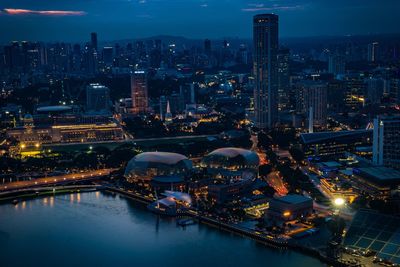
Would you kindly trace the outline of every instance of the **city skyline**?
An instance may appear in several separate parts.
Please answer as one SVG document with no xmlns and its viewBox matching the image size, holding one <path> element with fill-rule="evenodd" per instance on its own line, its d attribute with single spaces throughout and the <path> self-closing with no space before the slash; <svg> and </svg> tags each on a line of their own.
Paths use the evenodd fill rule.
<svg viewBox="0 0 400 267">
<path fill-rule="evenodd" d="M 306 0 L 213 0 L 88 0 L 76 2 L 69 0 L 31 2 L 5 0 L 0 6 L 0 77 L 0 213 L 0 246 L 2 266 L 77 266 L 237 266 L 263 266 L 266 262 L 272 266 L 400 266 L 400 57 L 400 34 L 381 34 L 396 31 L 398 4 L 393 0 L 379 3 L 375 0 L 321 1 L 311 3 Z M 25 35 L 27 39 L 1 43 L 1 37 Z M 319 33 L 326 37 L 307 37 L 287 39 L 285 35 L 299 36 Z M 252 33 L 247 39 L 225 37 L 246 35 Z M 346 31 L 362 35 L 342 35 Z M 150 38 L 138 38 L 142 35 L 154 36 Z"/>
<path fill-rule="evenodd" d="M 144 38 L 157 35 L 163 35 L 184 36 L 190 38 L 219 38 L 230 37 L 251 38 L 251 16 L 261 13 L 274 13 L 280 16 L 282 22 L 279 29 L 282 37 L 328 36 L 343 35 L 360 35 L 394 33 L 398 32 L 396 26 L 399 21 L 397 14 L 399 9 L 393 0 L 382 2 L 374 0 L 360 2 L 355 0 L 347 1 L 335 1 L 335 5 L 327 1 L 320 1 L 312 3 L 302 0 L 260 1 L 195 1 L 160 1 L 140 0 L 114 1 L 102 0 L 94 2 L 74 3 L 67 1 L 33 3 L 23 0 L 17 4 L 13 1 L 6 0 L 0 6 L 0 32 L 6 33 L 0 37 L 0 42 L 8 42 L 14 40 L 60 41 L 85 41 L 89 32 L 97 32 L 102 40 L 114 40 L 134 38 Z M 196 17 L 190 13 L 196 8 Z"/>
</svg>

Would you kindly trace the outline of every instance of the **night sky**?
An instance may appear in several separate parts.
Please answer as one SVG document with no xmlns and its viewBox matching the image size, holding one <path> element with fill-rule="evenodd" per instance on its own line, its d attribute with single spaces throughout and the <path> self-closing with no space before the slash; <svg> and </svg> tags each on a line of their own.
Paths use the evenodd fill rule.
<svg viewBox="0 0 400 267">
<path fill-rule="evenodd" d="M 12 40 L 75 41 L 88 40 L 90 32 L 97 31 L 100 40 L 112 40 L 147 37 L 157 35 L 172 35 L 196 38 L 251 37 L 251 19 L 254 14 L 261 13 L 275 13 L 280 15 L 280 36 L 287 37 L 329 35 L 392 33 L 399 32 L 400 18 L 400 0 L 262 0 L 0 0 L 0 42 L 7 42 Z"/>
</svg>

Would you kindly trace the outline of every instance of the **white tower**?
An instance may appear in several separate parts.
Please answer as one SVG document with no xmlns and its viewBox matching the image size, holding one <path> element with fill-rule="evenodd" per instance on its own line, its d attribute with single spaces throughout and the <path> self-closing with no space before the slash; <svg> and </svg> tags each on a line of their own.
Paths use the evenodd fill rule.
<svg viewBox="0 0 400 267">
<path fill-rule="evenodd" d="M 170 110 L 170 104 L 168 99 L 167 103 L 167 107 L 165 115 L 165 123 L 168 124 L 172 122 L 172 114 Z"/>
<path fill-rule="evenodd" d="M 313 122 L 314 124 L 313 119 L 313 107 L 311 106 L 309 110 L 308 129 L 309 127 L 308 131 L 309 133 L 313 133 Z"/>
</svg>

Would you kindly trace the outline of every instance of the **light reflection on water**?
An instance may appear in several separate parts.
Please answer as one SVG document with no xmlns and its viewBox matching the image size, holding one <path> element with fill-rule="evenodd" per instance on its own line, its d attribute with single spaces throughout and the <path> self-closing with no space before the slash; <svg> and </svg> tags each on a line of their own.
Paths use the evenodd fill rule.
<svg viewBox="0 0 400 267">
<path fill-rule="evenodd" d="M 7 238 L 0 238 L 1 267 L 11 266 L 15 267 L 44 266 L 162 266 L 186 267 L 221 266 L 285 266 L 289 267 L 306 266 L 322 266 L 318 260 L 287 250 L 273 250 L 258 244 L 251 240 L 202 225 L 193 225 L 185 228 L 177 227 L 175 219 L 157 216 L 147 211 L 145 207 L 126 198 L 100 192 L 76 193 L 52 196 L 25 201 L 15 205 L 10 204 L 0 205 L 0 233 Z"/>
</svg>

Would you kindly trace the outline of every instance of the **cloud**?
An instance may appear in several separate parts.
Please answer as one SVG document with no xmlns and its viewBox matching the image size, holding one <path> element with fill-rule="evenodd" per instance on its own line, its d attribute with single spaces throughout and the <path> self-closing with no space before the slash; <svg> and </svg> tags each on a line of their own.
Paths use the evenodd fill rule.
<svg viewBox="0 0 400 267">
<path fill-rule="evenodd" d="M 52 10 L 38 10 L 22 9 L 18 9 L 6 8 L 2 10 L 5 12 L 3 13 L 10 15 L 33 15 L 54 16 L 82 16 L 87 14 L 86 12 L 82 11 L 72 11 Z"/>
<path fill-rule="evenodd" d="M 241 10 L 245 12 L 250 12 L 269 11 L 276 11 L 297 10 L 302 9 L 305 7 L 301 5 L 285 6 L 278 5 L 276 4 L 270 7 L 264 6 L 264 4 L 249 4 L 249 7 L 247 8 L 242 8 Z"/>
</svg>

